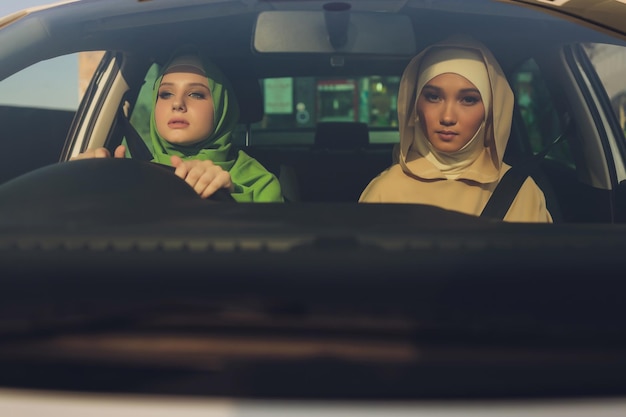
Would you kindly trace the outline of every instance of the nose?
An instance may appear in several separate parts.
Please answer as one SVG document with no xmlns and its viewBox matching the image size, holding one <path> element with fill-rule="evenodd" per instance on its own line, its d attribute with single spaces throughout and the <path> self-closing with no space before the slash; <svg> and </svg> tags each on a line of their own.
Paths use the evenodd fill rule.
<svg viewBox="0 0 626 417">
<path fill-rule="evenodd" d="M 172 110 L 175 111 L 185 111 L 186 107 L 185 106 L 184 100 L 179 97 L 176 97 L 172 102 Z"/>
<path fill-rule="evenodd" d="M 440 123 L 445 126 L 450 126 L 456 124 L 456 114 L 454 106 L 454 103 L 450 102 L 446 102 L 443 106 L 440 118 Z"/>
</svg>

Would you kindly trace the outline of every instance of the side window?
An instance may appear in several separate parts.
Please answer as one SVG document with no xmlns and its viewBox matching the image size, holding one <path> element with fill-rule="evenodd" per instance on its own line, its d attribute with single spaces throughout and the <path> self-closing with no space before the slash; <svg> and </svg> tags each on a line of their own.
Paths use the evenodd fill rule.
<svg viewBox="0 0 626 417">
<path fill-rule="evenodd" d="M 562 133 L 562 128 L 554 101 L 539 68 L 533 59 L 529 59 L 522 64 L 512 76 L 512 86 L 514 91 L 517 107 L 521 115 L 527 137 L 529 147 L 533 154 L 537 154 L 551 145 Z M 572 168 L 575 168 L 574 159 L 567 141 L 562 141 L 552 147 L 546 157 L 554 160 Z"/>
<path fill-rule="evenodd" d="M 71 54 L 39 62 L 7 78 L 0 83 L 0 105 L 27 108 L 33 108 L 70 111 L 76 111 L 79 101 L 79 54 Z"/>
<path fill-rule="evenodd" d="M 6 154 L 15 155 L 28 155 L 28 158 L 9 158 L 6 163 L 0 164 L 0 183 L 42 166 L 58 162 L 63 148 L 68 131 L 79 104 L 81 94 L 80 85 L 80 65 L 79 54 L 71 54 L 39 62 L 5 79 L 0 82 L 0 124 L 2 128 L 0 135 Z"/>
<path fill-rule="evenodd" d="M 590 43 L 583 46 L 594 67 L 612 104 L 612 108 L 621 127 L 622 134 L 626 134 L 626 81 L 624 81 L 624 73 L 626 73 L 626 49 L 624 46 Z"/>
</svg>

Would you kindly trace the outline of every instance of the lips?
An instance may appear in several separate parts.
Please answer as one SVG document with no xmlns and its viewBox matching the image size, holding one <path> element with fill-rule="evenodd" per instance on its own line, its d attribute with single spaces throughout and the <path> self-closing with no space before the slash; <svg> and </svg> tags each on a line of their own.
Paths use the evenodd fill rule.
<svg viewBox="0 0 626 417">
<path fill-rule="evenodd" d="M 446 141 L 450 141 L 454 139 L 457 135 L 457 133 L 452 131 L 438 131 L 437 134 L 440 138 L 442 140 Z"/>
<path fill-rule="evenodd" d="M 188 126 L 189 126 L 189 124 L 186 120 L 182 119 L 172 119 L 168 121 L 168 127 L 175 129 L 180 128 L 184 128 Z"/>
</svg>

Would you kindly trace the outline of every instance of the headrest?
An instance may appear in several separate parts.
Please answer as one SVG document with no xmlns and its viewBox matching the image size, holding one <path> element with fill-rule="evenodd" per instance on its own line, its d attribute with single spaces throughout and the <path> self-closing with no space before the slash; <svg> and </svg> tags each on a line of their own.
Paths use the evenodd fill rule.
<svg viewBox="0 0 626 417">
<path fill-rule="evenodd" d="M 262 91 L 260 85 L 259 80 L 255 78 L 243 78 L 230 80 L 239 105 L 240 113 L 239 123 L 244 124 L 250 124 L 261 121 L 264 115 L 264 105 Z"/>
<path fill-rule="evenodd" d="M 352 149 L 366 147 L 369 143 L 369 135 L 368 124 L 361 122 L 320 122 L 316 124 L 315 139 L 315 146 L 320 148 L 335 149 Z"/>
</svg>

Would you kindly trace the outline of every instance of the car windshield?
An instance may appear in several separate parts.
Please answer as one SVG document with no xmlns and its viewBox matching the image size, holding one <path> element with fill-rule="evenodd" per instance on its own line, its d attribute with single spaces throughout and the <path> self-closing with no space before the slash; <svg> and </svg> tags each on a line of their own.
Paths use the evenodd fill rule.
<svg viewBox="0 0 626 417">
<path fill-rule="evenodd" d="M 162 395 L 254 400 L 356 401 L 358 413 L 386 415 L 387 409 L 368 410 L 368 404 L 408 402 L 411 416 L 418 401 L 491 401 L 623 397 L 624 317 L 626 209 L 626 3 L 601 1 L 485 0 L 180 0 L 174 1 L 82 0 L 61 2 L 13 14 L 0 21 L 0 138 L 5 157 L 0 167 L 0 365 L 0 409 L 13 390 Z"/>
</svg>

